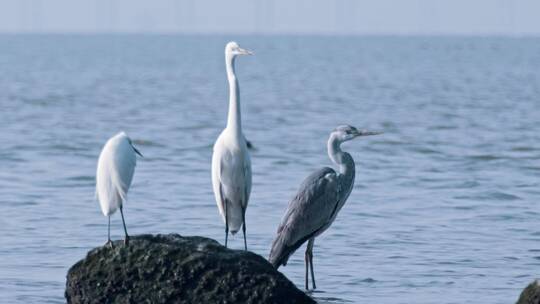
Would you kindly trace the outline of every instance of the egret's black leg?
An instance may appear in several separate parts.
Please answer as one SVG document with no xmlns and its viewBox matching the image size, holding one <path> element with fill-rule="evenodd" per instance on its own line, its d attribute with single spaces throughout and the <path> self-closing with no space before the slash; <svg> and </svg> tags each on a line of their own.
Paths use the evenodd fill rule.
<svg viewBox="0 0 540 304">
<path fill-rule="evenodd" d="M 313 254 L 314 238 L 313 238 L 311 239 L 310 239 L 307 246 L 309 251 L 309 261 L 311 274 L 312 280 L 312 285 L 313 289 L 316 289 L 315 279 L 314 275 L 313 260 Z"/>
<path fill-rule="evenodd" d="M 110 215 L 108 215 L 108 240 L 106 244 L 107 245 L 111 247 L 112 249 L 113 247 L 113 246 L 110 236 Z"/>
<path fill-rule="evenodd" d="M 228 237 L 229 228 L 228 225 L 228 203 L 226 198 L 225 200 L 225 246 L 227 249 Z"/>
<path fill-rule="evenodd" d="M 245 251 L 247 251 L 247 247 L 246 232 L 246 228 L 245 213 L 246 209 L 244 208 L 242 208 L 242 212 L 243 228 L 243 235 L 244 239 Z"/>
<path fill-rule="evenodd" d="M 129 241 L 129 237 L 128 235 L 126 226 L 123 213 L 123 209 L 124 208 L 120 207 L 120 211 L 122 219 L 124 231 L 125 231 L 125 239 L 124 241 L 125 245 L 128 245 Z"/>
</svg>

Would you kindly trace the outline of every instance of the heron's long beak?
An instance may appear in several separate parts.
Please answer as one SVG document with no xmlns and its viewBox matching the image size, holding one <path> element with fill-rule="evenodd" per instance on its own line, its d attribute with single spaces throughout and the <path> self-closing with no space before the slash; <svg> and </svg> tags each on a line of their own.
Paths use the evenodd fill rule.
<svg viewBox="0 0 540 304">
<path fill-rule="evenodd" d="M 254 55 L 254 53 L 252 51 L 241 48 L 237 48 L 239 49 L 237 50 L 239 55 Z"/>
<path fill-rule="evenodd" d="M 142 157 L 144 156 L 132 145 L 132 147 L 137 154 Z"/>
<path fill-rule="evenodd" d="M 363 130 L 359 130 L 356 134 L 357 138 L 359 136 L 369 136 L 374 135 L 383 134 L 383 132 L 373 131 Z"/>
</svg>

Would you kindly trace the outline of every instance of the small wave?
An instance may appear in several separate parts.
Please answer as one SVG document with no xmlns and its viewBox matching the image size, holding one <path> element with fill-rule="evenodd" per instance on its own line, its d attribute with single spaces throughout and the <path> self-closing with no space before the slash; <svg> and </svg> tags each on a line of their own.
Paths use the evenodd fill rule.
<svg viewBox="0 0 540 304">
<path fill-rule="evenodd" d="M 456 199 L 463 200 L 474 200 L 487 201 L 491 200 L 504 201 L 521 200 L 522 198 L 516 195 L 511 194 L 497 191 L 498 192 L 493 192 L 474 195 L 469 195 L 457 196 L 453 197 Z"/>
<path fill-rule="evenodd" d="M 278 160 L 271 163 L 274 165 L 286 165 L 290 164 L 290 161 L 286 160 Z"/>
<path fill-rule="evenodd" d="M 448 125 L 441 125 L 437 126 L 429 127 L 428 130 L 453 130 L 458 128 L 456 126 Z"/>
<path fill-rule="evenodd" d="M 466 157 L 473 160 L 486 161 L 492 161 L 502 159 L 505 157 L 489 154 L 481 154 L 479 155 L 471 155 Z"/>
<path fill-rule="evenodd" d="M 525 166 L 521 167 L 522 169 L 527 170 L 536 171 L 540 171 L 540 167 L 534 166 Z"/>
<path fill-rule="evenodd" d="M 442 154 L 442 152 L 430 148 L 424 147 L 413 147 L 411 150 L 415 152 L 417 152 L 421 154 Z"/>
<path fill-rule="evenodd" d="M 80 147 L 64 144 L 53 144 L 48 147 L 49 148 L 53 150 L 66 151 L 84 151 L 89 150 L 85 147 Z"/>
<path fill-rule="evenodd" d="M 477 208 L 476 206 L 467 205 L 464 205 L 460 206 L 455 206 L 454 209 L 459 210 L 473 210 Z"/>
<path fill-rule="evenodd" d="M 165 145 L 160 143 L 148 140 L 139 139 L 135 139 L 134 138 L 133 143 L 139 146 L 156 147 L 166 147 Z"/>
<path fill-rule="evenodd" d="M 96 176 L 85 175 L 81 175 L 79 176 L 72 176 L 67 178 L 67 180 L 74 181 L 94 181 L 95 177 Z"/>
<path fill-rule="evenodd" d="M 386 140 L 383 139 L 379 140 L 379 144 L 380 143 L 384 145 L 401 145 L 406 144 L 405 142 L 396 140 Z"/>
<path fill-rule="evenodd" d="M 526 146 L 528 147 L 522 146 L 519 146 L 511 148 L 511 151 L 516 152 L 531 152 L 539 150 L 537 148 Z"/>
<path fill-rule="evenodd" d="M 502 258 L 506 260 L 510 260 L 514 261 L 519 260 L 519 258 L 512 256 L 509 256 Z"/>
<path fill-rule="evenodd" d="M 326 292 L 318 290 L 310 290 L 312 291 L 307 291 L 306 293 L 313 298 L 316 302 L 321 304 L 338 303 L 353 303 L 352 301 L 338 298 L 334 297 L 320 297 L 316 295 L 320 293 L 322 294 Z"/>
<path fill-rule="evenodd" d="M 521 197 L 512 194 L 501 192 L 494 192 L 496 193 L 492 193 L 491 197 L 496 199 L 499 200 L 521 200 Z"/>
<path fill-rule="evenodd" d="M 477 187 L 481 184 L 479 182 L 475 181 L 465 181 L 455 186 L 455 188 L 462 189 L 468 189 Z"/>
</svg>

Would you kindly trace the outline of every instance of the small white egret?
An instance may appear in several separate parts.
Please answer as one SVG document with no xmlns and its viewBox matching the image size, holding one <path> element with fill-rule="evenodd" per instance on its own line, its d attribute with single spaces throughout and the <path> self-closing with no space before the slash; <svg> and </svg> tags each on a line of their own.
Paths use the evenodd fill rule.
<svg viewBox="0 0 540 304">
<path fill-rule="evenodd" d="M 235 73 L 235 58 L 239 55 L 252 55 L 250 51 L 240 48 L 236 42 L 230 42 L 226 45 L 225 52 L 226 68 L 230 94 L 229 99 L 228 119 L 226 127 L 215 142 L 213 150 L 212 167 L 212 179 L 213 189 L 218 208 L 225 224 L 225 246 L 227 246 L 229 228 L 233 235 L 237 233 L 242 225 L 245 249 L 247 250 L 245 215 L 251 189 L 251 164 L 246 140 L 242 132 L 240 102 L 240 91 Z"/>
<path fill-rule="evenodd" d="M 123 205 L 127 198 L 127 193 L 131 184 L 136 164 L 136 153 L 142 156 L 140 152 L 134 147 L 131 140 L 124 132 L 120 132 L 108 140 L 102 150 L 98 161 L 96 179 L 96 196 L 100 204 L 103 214 L 108 217 L 108 239 L 107 243 L 112 247 L 112 242 L 110 236 L 110 217 L 118 209 L 120 209 L 125 235 L 125 244 L 128 244 L 129 238 L 126 227 L 123 212 Z"/>
<path fill-rule="evenodd" d="M 330 135 L 327 145 L 329 158 L 339 167 L 339 173 L 328 167 L 324 167 L 308 176 L 301 185 L 296 195 L 290 202 L 283 218 L 278 228 L 276 237 L 273 242 L 269 258 L 270 263 L 277 268 L 287 264 L 288 259 L 303 243 L 308 242 L 305 254 L 305 286 L 308 290 L 308 266 L 310 266 L 313 289 L 316 289 L 313 266 L 313 253 L 314 239 L 330 227 L 338 213 L 345 203 L 353 188 L 355 175 L 355 162 L 350 154 L 342 151 L 340 146 L 343 142 L 351 140 L 357 137 L 380 134 L 380 132 L 374 132 L 359 130 L 351 126 L 343 125 L 337 127 Z"/>
</svg>

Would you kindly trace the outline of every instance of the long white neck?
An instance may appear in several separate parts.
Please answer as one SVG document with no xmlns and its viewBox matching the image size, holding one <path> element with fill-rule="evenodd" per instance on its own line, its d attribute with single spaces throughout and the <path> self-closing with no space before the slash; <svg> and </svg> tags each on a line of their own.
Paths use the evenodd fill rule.
<svg viewBox="0 0 540 304">
<path fill-rule="evenodd" d="M 228 115 L 227 128 L 229 128 L 236 132 L 241 132 L 241 123 L 240 100 L 240 92 L 238 82 L 236 78 L 234 64 L 235 56 L 226 53 L 226 64 L 227 76 L 229 84 L 229 108 Z"/>
<path fill-rule="evenodd" d="M 353 159 L 349 153 L 342 151 L 340 145 L 341 143 L 336 136 L 332 134 L 329 139 L 327 144 L 328 154 L 330 158 L 335 164 L 339 166 L 339 173 L 347 177 L 354 179 L 355 171 L 355 164 Z"/>
</svg>

